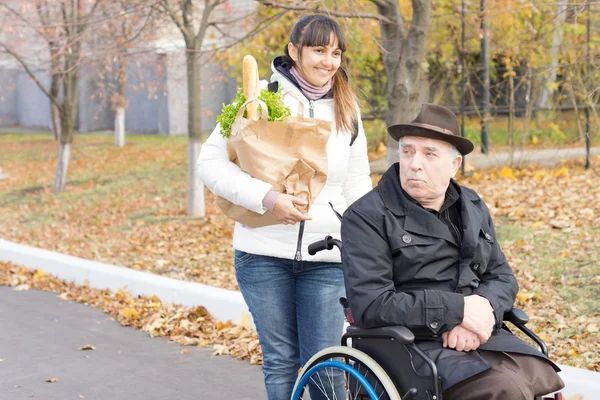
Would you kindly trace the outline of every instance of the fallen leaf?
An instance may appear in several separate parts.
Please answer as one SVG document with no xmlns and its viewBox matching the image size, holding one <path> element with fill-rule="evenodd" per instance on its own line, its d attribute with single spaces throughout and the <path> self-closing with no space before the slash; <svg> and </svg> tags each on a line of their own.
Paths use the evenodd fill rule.
<svg viewBox="0 0 600 400">
<path fill-rule="evenodd" d="M 252 322 L 249 314 L 242 314 L 239 319 L 237 324 L 245 329 L 252 330 Z"/>
<path fill-rule="evenodd" d="M 85 345 L 79 348 L 79 350 L 96 350 L 95 346 L 94 346 L 90 344 L 86 344 L 88 345 Z"/>
<path fill-rule="evenodd" d="M 52 383 L 58 382 L 58 379 L 56 378 L 47 378 L 45 381 L 45 382 Z"/>
<path fill-rule="evenodd" d="M 182 349 L 180 352 L 180 354 L 186 355 L 191 353 L 191 350 L 187 349 Z"/>
</svg>

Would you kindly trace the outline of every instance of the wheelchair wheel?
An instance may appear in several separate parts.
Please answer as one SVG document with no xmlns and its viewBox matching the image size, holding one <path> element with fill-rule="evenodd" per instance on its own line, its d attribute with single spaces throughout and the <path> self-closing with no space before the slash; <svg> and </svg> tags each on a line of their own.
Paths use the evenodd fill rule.
<svg viewBox="0 0 600 400">
<path fill-rule="evenodd" d="M 293 391 L 292 400 L 336 399 L 341 400 L 349 399 L 364 400 L 400 400 L 401 398 L 394 384 L 387 374 L 371 357 L 359 350 L 350 347 L 340 346 L 335 346 L 323 350 L 313 356 L 302 369 L 297 380 Z"/>
</svg>

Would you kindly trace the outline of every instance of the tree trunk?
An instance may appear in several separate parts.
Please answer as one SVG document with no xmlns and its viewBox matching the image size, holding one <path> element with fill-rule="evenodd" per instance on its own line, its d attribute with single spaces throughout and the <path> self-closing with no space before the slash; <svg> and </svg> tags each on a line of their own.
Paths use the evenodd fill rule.
<svg viewBox="0 0 600 400">
<path fill-rule="evenodd" d="M 527 84 L 526 105 L 525 122 L 525 126 L 522 132 L 521 139 L 521 143 L 526 143 L 529 136 L 530 125 L 533 111 L 532 110 L 532 98 L 533 76 L 531 62 L 528 62 L 527 71 Z"/>
<path fill-rule="evenodd" d="M 61 132 L 58 158 L 55 178 L 53 188 L 54 195 L 63 192 L 65 187 L 68 172 L 73 134 L 78 107 L 79 61 L 79 52 L 75 50 L 73 56 L 69 56 L 70 59 L 65 62 L 67 72 L 63 78 L 63 87 L 64 97 L 61 109 Z"/>
<path fill-rule="evenodd" d="M 511 167 L 514 166 L 515 141 L 514 138 L 514 123 L 515 111 L 514 80 L 512 66 L 509 72 L 509 107 L 508 130 L 508 137 L 510 152 L 509 164 Z"/>
<path fill-rule="evenodd" d="M 61 128 L 60 111 L 58 106 L 53 102 L 58 100 L 59 91 L 60 77 L 58 74 L 53 74 L 51 79 L 50 96 L 51 118 L 52 128 L 55 140 L 60 140 L 61 134 Z"/>
<path fill-rule="evenodd" d="M 431 12 L 431 5 L 430 0 L 412 0 L 413 8 L 413 14 L 408 35 L 404 34 L 404 27 L 399 2 L 392 0 L 377 3 L 377 9 L 379 14 L 393 21 L 389 23 L 381 22 L 380 26 L 384 51 L 384 64 L 388 80 L 387 84 L 388 110 L 386 118 L 386 126 L 410 122 L 416 115 L 420 105 L 419 100 L 422 82 L 422 74 L 421 63 L 424 55 L 426 34 Z M 397 151 L 398 143 L 388 136 L 388 166 L 398 161 Z"/>
<path fill-rule="evenodd" d="M 559 64 L 559 55 L 561 43 L 561 31 L 565 21 L 568 0 L 558 0 L 558 8 L 556 18 L 554 18 L 554 29 L 550 53 L 550 66 L 548 78 L 542 82 L 540 93 L 536 107 L 544 109 L 550 107 L 550 100 L 553 96 L 554 92 L 554 84 L 556 83 L 557 71 Z M 544 120 L 548 117 L 548 110 L 540 110 L 537 114 L 539 119 Z"/>
<path fill-rule="evenodd" d="M 201 40 L 196 39 L 193 43 L 188 43 L 186 55 L 188 84 L 188 201 L 187 212 L 188 216 L 205 217 L 204 190 L 204 186 L 199 180 L 196 169 L 196 163 L 200 152 L 201 142 L 201 123 L 202 119 L 201 96 L 201 75 L 200 71 L 201 63 L 200 45 Z"/>
<path fill-rule="evenodd" d="M 121 147 L 125 147 L 125 107 L 120 107 L 115 110 L 115 142 L 114 140 L 115 146 Z"/>
<path fill-rule="evenodd" d="M 59 144 L 59 148 L 55 178 L 53 186 L 53 194 L 63 193 L 66 183 L 67 176 L 70 159 L 71 149 L 71 143 L 62 143 L 62 140 Z"/>
<path fill-rule="evenodd" d="M 127 65 L 128 61 L 126 56 L 120 55 L 119 60 L 118 87 L 116 97 L 113 102 L 113 106 L 115 110 L 115 145 L 119 147 L 125 147 L 125 118 L 126 96 L 126 83 Z"/>
</svg>

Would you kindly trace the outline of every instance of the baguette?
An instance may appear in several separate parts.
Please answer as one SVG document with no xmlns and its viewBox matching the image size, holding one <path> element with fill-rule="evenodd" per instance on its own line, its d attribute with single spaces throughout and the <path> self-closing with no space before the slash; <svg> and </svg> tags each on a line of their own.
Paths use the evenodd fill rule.
<svg viewBox="0 0 600 400">
<path fill-rule="evenodd" d="M 244 94 L 247 100 L 253 99 L 258 97 L 260 93 L 259 84 L 257 63 L 254 57 L 250 55 L 246 55 L 243 59 L 243 86 Z M 258 120 L 258 104 L 254 102 L 247 105 L 247 119 Z"/>
</svg>

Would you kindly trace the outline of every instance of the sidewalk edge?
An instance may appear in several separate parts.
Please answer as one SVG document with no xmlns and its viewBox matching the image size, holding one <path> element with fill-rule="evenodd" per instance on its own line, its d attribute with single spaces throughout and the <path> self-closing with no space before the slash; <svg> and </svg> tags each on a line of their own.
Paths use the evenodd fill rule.
<svg viewBox="0 0 600 400">
<path fill-rule="evenodd" d="M 31 269 L 41 269 L 63 280 L 72 281 L 80 285 L 87 280 L 91 288 L 115 290 L 123 288 L 133 295 L 157 296 L 165 303 L 173 303 L 190 307 L 202 305 L 218 320 L 231 320 L 236 323 L 243 314 L 249 314 L 248 308 L 240 292 L 210 286 L 198 283 L 183 281 L 133 269 L 84 259 L 0 239 L 0 261 L 10 262 Z"/>
</svg>

